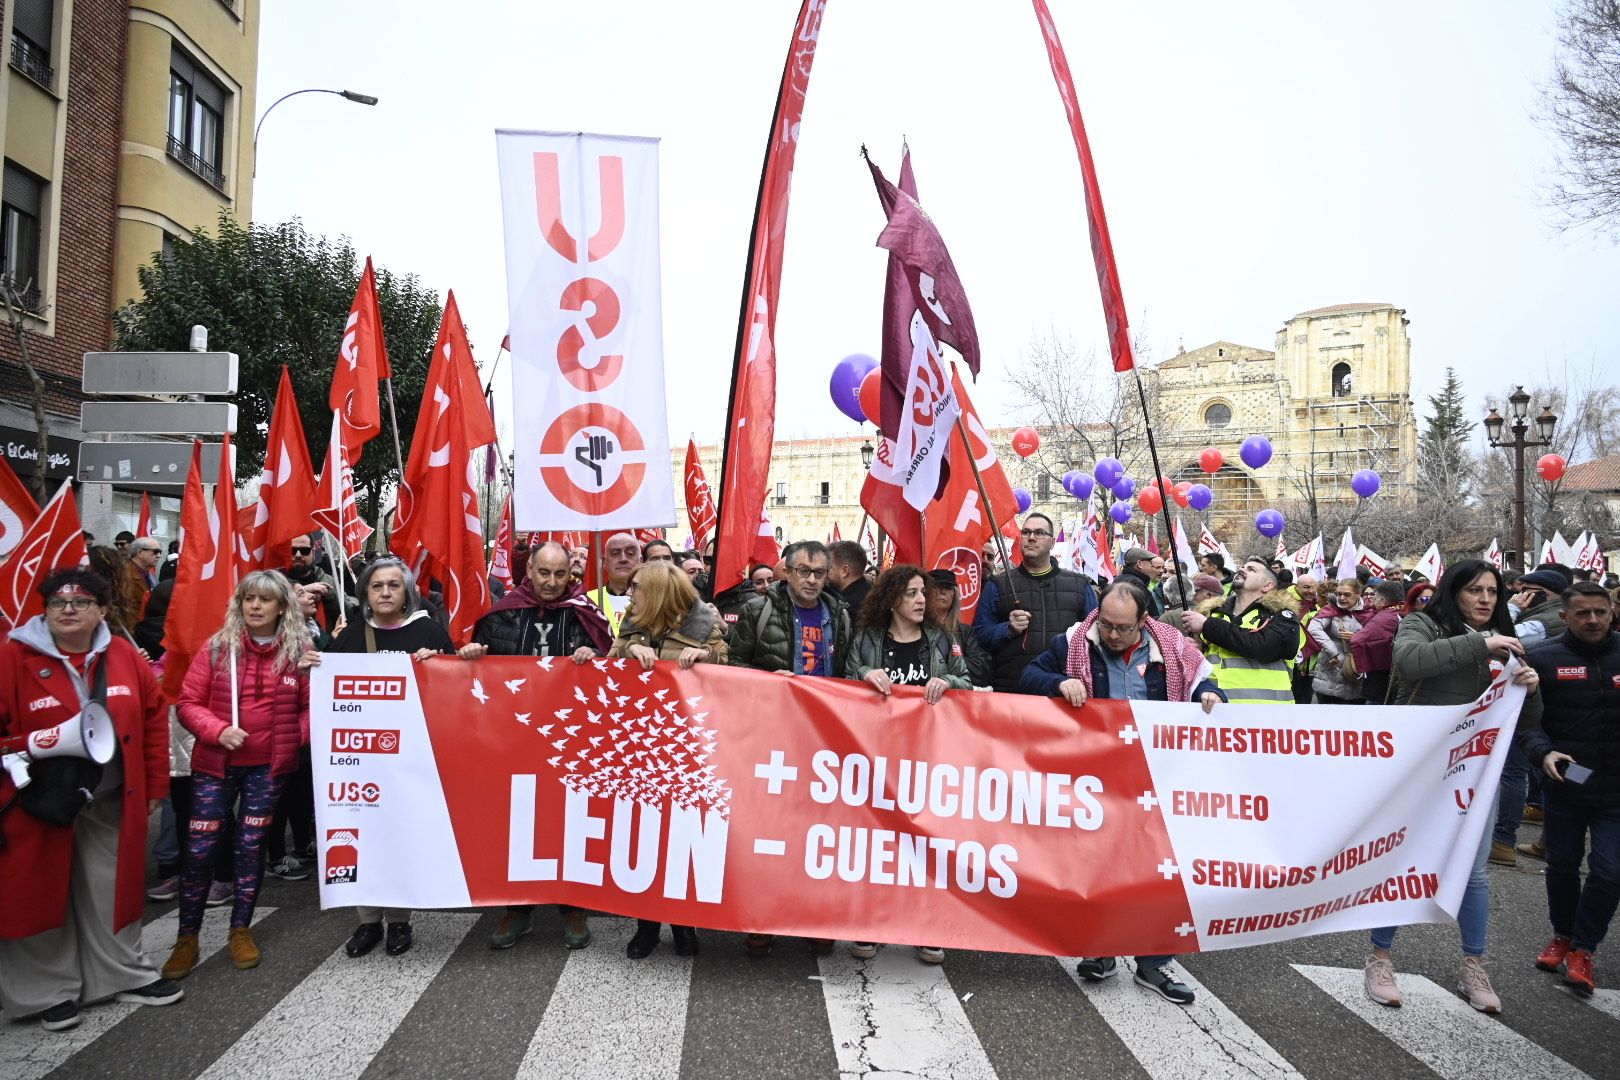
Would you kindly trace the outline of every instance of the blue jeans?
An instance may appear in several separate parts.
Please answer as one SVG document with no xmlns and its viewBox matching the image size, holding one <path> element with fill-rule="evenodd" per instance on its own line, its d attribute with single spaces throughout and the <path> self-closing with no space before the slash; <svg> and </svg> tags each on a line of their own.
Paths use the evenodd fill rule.
<svg viewBox="0 0 1620 1080">
<path fill-rule="evenodd" d="M 1483 832 L 1457 915 L 1463 954 L 1470 956 L 1483 956 L 1485 952 L 1489 906 L 1489 893 L 1486 867 L 1493 839 L 1492 831 L 1488 829 Z M 1385 950 L 1392 949 L 1398 927 L 1382 927 L 1371 931 L 1371 942 L 1374 948 Z"/>
<path fill-rule="evenodd" d="M 1540 806 L 1542 802 L 1538 768 L 1531 767 L 1520 740 L 1515 737 L 1506 757 L 1499 785 L 1499 804 L 1493 835 L 1495 842 L 1511 847 L 1516 843 L 1518 830 L 1526 805 Z"/>
<path fill-rule="evenodd" d="M 1550 919 L 1555 935 L 1570 937 L 1575 948 L 1593 952 L 1603 939 L 1620 899 L 1620 808 L 1600 809 L 1570 804 L 1549 791 L 1544 806 L 1544 839 L 1547 849 L 1546 886 Z M 1587 858 L 1588 874 L 1583 888 L 1579 871 L 1589 836 L 1591 848 Z"/>
</svg>

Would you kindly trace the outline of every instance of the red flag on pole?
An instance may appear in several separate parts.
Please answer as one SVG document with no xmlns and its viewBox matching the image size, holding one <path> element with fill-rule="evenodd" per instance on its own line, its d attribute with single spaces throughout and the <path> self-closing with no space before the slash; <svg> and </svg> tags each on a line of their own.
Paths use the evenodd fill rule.
<svg viewBox="0 0 1620 1080">
<path fill-rule="evenodd" d="M 776 103 L 755 214 L 735 354 L 720 490 L 714 592 L 727 590 L 744 579 L 764 508 L 775 422 L 776 362 L 774 338 L 792 171 L 805 99 L 825 0 L 804 0 L 799 12 Z"/>
<path fill-rule="evenodd" d="M 345 426 L 344 442 L 351 464 L 358 459 L 364 444 L 382 431 L 378 382 L 391 376 L 384 338 L 372 262 L 368 255 L 347 321 L 329 395 L 329 406 L 341 415 Z"/>
<path fill-rule="evenodd" d="M 873 461 L 862 487 L 860 503 L 870 516 L 888 535 L 889 542 L 884 551 L 893 550 L 895 557 L 902 563 L 922 563 L 922 513 L 906 501 L 904 488 L 899 481 L 899 472 L 895 458 L 896 450 L 893 440 L 879 434 Z"/>
<path fill-rule="evenodd" d="M 138 537 L 143 537 L 151 535 L 151 509 L 149 492 L 142 492 L 141 504 L 135 531 Z"/>
<path fill-rule="evenodd" d="M 963 621 L 971 621 L 981 591 L 981 553 L 985 543 L 1002 523 L 1017 523 L 1017 505 L 1013 490 L 1002 469 L 988 434 L 972 406 L 958 373 L 953 370 L 952 375 L 969 441 L 964 441 L 961 430 L 953 431 L 950 449 L 953 464 L 943 494 L 926 509 L 927 549 L 923 565 L 930 569 L 950 569 L 956 574 Z M 991 504 L 986 508 L 968 456 L 976 462 Z"/>
<path fill-rule="evenodd" d="M 330 535 L 337 538 L 344 554 L 351 557 L 363 553 L 367 539 L 375 532 L 359 515 L 358 502 L 350 467 L 346 459 L 346 449 L 342 441 L 343 427 L 341 416 L 334 412 L 331 438 L 319 488 L 321 508 L 313 513 L 313 521 Z"/>
<path fill-rule="evenodd" d="M 258 503 L 253 509 L 250 529 L 241 545 L 246 553 L 239 571 L 243 573 L 264 568 L 276 569 L 288 565 L 289 557 L 285 547 L 292 538 L 308 534 L 314 526 L 311 513 L 320 506 L 312 463 L 288 369 L 284 364 L 267 434 L 264 464 L 259 478 Z M 333 411 L 338 423 L 345 423 L 342 412 Z"/>
<path fill-rule="evenodd" d="M 1114 370 L 1120 372 L 1131 370 L 1135 365 L 1125 305 L 1093 159 L 1071 74 L 1055 25 L 1044 0 L 1032 0 L 1046 45 L 1050 66 L 1062 100 L 1078 155 L 1081 169 L 1092 251 L 1109 338 Z"/>
<path fill-rule="evenodd" d="M 47 504 L 22 530 L 11 550 L 9 559 L 0 567 L 0 613 L 14 627 L 43 612 L 43 600 L 36 592 L 37 584 L 56 569 L 81 565 L 87 557 L 71 481 L 66 480 Z"/>
<path fill-rule="evenodd" d="M 511 588 L 513 581 L 513 540 L 511 494 L 507 492 L 497 530 L 489 571 L 490 576 L 501 582 L 505 588 Z"/>
<path fill-rule="evenodd" d="M 40 511 L 37 503 L 27 486 L 21 482 L 3 456 L 0 456 L 0 559 L 4 559 L 20 542 L 26 530 L 39 515 Z"/>
<path fill-rule="evenodd" d="M 842 541 L 839 524 L 836 520 L 833 525 L 830 537 L 831 542 L 836 543 Z"/>
<path fill-rule="evenodd" d="M 698 551 L 703 552 L 714 533 L 716 523 L 716 511 L 694 440 L 689 438 L 684 473 L 685 501 L 689 523 Z"/>
<path fill-rule="evenodd" d="M 229 435 L 221 443 L 220 482 L 216 483 L 211 498 L 205 495 L 201 475 L 204 446 L 195 440 L 181 511 L 181 549 L 169 611 L 164 628 L 165 669 L 163 683 L 170 698 L 177 698 L 191 659 L 205 647 L 209 638 L 223 625 L 238 579 L 235 532 L 237 515 Z"/>
</svg>

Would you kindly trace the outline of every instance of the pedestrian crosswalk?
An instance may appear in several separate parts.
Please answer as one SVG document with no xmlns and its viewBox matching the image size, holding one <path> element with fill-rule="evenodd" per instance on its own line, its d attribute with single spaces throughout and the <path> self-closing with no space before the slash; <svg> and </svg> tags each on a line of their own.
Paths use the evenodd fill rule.
<svg viewBox="0 0 1620 1080">
<path fill-rule="evenodd" d="M 1615 1046 L 1620 1032 L 1620 990 L 1580 999 L 1560 989 L 1554 977 L 1526 981 L 1502 1018 L 1482 1017 L 1441 983 L 1402 971 L 1403 1008 L 1384 1009 L 1365 998 L 1358 967 L 1279 962 L 1263 968 L 1188 956 L 1176 962 L 1177 975 L 1198 994 L 1191 1007 L 1177 1007 L 1133 982 L 1131 958 L 1121 958 L 1119 976 L 1093 985 L 1077 978 L 1074 958 L 1012 957 L 953 951 L 942 966 L 918 963 L 911 946 L 886 946 L 873 960 L 853 960 L 842 943 L 832 954 L 812 958 L 807 943 L 783 938 L 771 959 L 744 959 L 737 935 L 703 933 L 704 954 L 693 960 L 673 956 L 667 927 L 662 948 L 641 962 L 623 955 L 635 921 L 594 915 L 591 948 L 563 951 L 552 921 L 509 953 L 491 953 L 484 944 L 495 917 L 476 912 L 418 912 L 413 950 L 401 957 L 347 958 L 340 945 L 351 925 L 349 913 L 262 907 L 255 924 L 268 946 L 261 969 L 235 973 L 222 955 L 228 911 L 209 911 L 201 939 L 204 962 L 186 982 L 187 1000 L 166 1010 L 103 1004 L 87 1008 L 79 1029 L 48 1034 L 32 1023 L 0 1023 L 0 1080 L 135 1077 L 292 1080 L 449 1074 L 497 1078 L 822 1076 L 866 1080 L 903 1076 L 929 1080 L 1098 1075 L 1168 1078 L 1314 1078 L 1362 1074 L 1354 1062 L 1394 1062 L 1394 1076 L 1517 1080 L 1620 1076 L 1592 1046 Z M 749 985 L 781 1013 L 748 1030 L 702 1022 L 720 998 Z M 146 925 L 142 942 L 159 962 L 174 939 L 175 919 L 171 912 Z M 1275 996 L 1257 998 L 1249 981 L 1259 977 L 1283 987 L 1287 1013 L 1279 1020 Z M 1007 1026 L 1043 1024 L 1034 1034 Z"/>
</svg>

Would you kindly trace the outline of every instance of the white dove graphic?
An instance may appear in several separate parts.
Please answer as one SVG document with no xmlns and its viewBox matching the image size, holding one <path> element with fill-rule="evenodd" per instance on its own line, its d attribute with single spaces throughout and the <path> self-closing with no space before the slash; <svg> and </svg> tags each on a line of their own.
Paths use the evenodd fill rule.
<svg viewBox="0 0 1620 1080">
<path fill-rule="evenodd" d="M 481 704 L 488 703 L 489 696 L 484 690 L 481 680 L 474 678 L 472 686 L 471 693 Z"/>
</svg>

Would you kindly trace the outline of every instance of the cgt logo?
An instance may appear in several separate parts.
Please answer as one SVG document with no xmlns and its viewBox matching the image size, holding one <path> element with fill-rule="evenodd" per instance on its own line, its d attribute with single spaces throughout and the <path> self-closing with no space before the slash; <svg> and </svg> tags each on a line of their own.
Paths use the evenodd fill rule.
<svg viewBox="0 0 1620 1080">
<path fill-rule="evenodd" d="M 334 679 L 333 698 L 337 700 L 403 700 L 406 695 L 406 680 L 402 677 L 377 677 L 339 676 Z"/>
<path fill-rule="evenodd" d="M 326 859 L 323 876 L 325 884 L 332 885 L 354 883 L 358 880 L 358 852 L 357 848 L 359 829 L 327 830 Z"/>
<path fill-rule="evenodd" d="M 1477 733 L 1464 743 L 1452 748 L 1449 753 L 1447 771 L 1465 760 L 1472 757 L 1489 755 L 1494 748 L 1499 732 L 1494 728 Z"/>
<path fill-rule="evenodd" d="M 380 801 L 381 793 L 380 785 L 374 782 L 349 781 L 329 782 L 329 804 L 333 806 L 374 806 Z"/>
<path fill-rule="evenodd" d="M 400 745 L 400 731 L 393 729 L 362 729 L 334 728 L 332 734 L 332 753 L 369 753 L 398 754 Z"/>
</svg>

